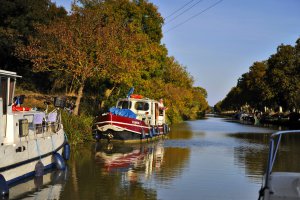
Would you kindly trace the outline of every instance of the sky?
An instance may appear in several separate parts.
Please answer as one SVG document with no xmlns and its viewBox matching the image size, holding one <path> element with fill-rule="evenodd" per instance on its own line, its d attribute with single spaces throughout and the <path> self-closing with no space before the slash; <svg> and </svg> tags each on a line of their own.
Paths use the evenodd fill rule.
<svg viewBox="0 0 300 200">
<path fill-rule="evenodd" d="M 225 98 L 230 89 L 235 86 L 239 77 L 244 73 L 248 72 L 250 67 L 254 62 L 259 61 L 267 60 L 272 54 L 276 53 L 277 47 L 282 44 L 294 46 L 297 39 L 300 38 L 300 0 L 147 0 L 157 6 L 158 10 L 165 20 L 162 43 L 166 45 L 169 56 L 174 56 L 177 61 L 192 75 L 195 81 L 194 86 L 200 86 L 206 89 L 208 93 L 208 101 L 209 105 L 213 106 L 219 101 Z M 64 6 L 68 11 L 70 8 L 71 0 L 51 0 L 59 6 Z"/>
</svg>

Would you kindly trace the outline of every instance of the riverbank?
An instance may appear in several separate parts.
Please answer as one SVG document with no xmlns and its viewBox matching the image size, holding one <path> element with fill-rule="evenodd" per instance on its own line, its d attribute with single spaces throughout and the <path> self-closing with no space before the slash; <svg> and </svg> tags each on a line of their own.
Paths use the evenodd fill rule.
<svg viewBox="0 0 300 200">
<path fill-rule="evenodd" d="M 72 111 L 74 107 L 71 107 L 75 104 L 71 104 L 77 99 L 73 96 L 67 96 L 67 101 L 65 109 L 61 109 L 63 123 L 65 131 L 69 141 L 72 145 L 76 145 L 82 143 L 88 142 L 94 140 L 92 136 L 92 129 L 94 121 L 96 116 L 101 113 L 96 109 L 98 105 L 94 97 L 83 97 L 81 104 L 80 115 L 74 115 Z M 30 91 L 25 91 L 17 88 L 16 95 L 21 95 L 26 94 L 25 100 L 23 106 L 31 108 L 34 108 L 38 110 L 43 110 L 43 111 L 47 109 L 45 102 L 48 102 L 48 111 L 54 109 L 53 103 L 54 98 L 58 96 L 63 96 L 65 95 L 51 94 L 43 94 Z M 197 114 L 197 118 L 204 118 L 204 112 L 200 112 Z M 185 119 L 180 119 L 173 121 L 173 124 L 181 122 Z M 171 125 L 171 121 L 167 119 L 167 123 Z M 169 114 L 172 115 L 172 112 L 168 109 Z M 185 118 L 188 120 L 189 118 Z"/>
<path fill-rule="evenodd" d="M 244 124 L 255 125 L 270 126 L 274 126 L 283 127 L 286 129 L 300 129 L 299 113 L 271 113 L 273 114 L 267 113 L 259 114 L 259 115 L 251 113 L 229 113 L 231 114 L 225 113 L 221 113 L 217 116 L 223 117 L 227 117 Z"/>
</svg>

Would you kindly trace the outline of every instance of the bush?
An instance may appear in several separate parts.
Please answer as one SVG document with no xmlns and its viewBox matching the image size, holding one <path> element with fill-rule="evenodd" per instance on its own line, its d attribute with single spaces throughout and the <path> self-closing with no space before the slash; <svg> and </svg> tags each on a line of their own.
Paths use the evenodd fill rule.
<svg viewBox="0 0 300 200">
<path fill-rule="evenodd" d="M 66 112 L 62 112 L 62 119 L 64 127 L 64 129 L 68 137 L 70 143 L 75 145 L 81 143 L 92 140 L 92 131 L 93 117 L 84 115 L 79 116 L 71 115 Z"/>
</svg>

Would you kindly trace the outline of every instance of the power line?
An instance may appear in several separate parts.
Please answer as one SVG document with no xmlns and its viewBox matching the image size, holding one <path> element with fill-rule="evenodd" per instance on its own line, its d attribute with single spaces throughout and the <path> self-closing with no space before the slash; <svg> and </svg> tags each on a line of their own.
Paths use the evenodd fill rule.
<svg viewBox="0 0 300 200">
<path fill-rule="evenodd" d="M 176 13 L 181 10 L 189 4 L 195 0 L 192 0 L 188 2 L 178 9 L 176 10 L 166 17 L 164 18 L 166 19 L 170 17 Z"/>
<path fill-rule="evenodd" d="M 198 4 L 204 0 L 200 0 L 198 1 L 194 4 L 186 9 L 184 11 L 172 18 L 168 21 L 164 24 L 166 24 L 171 23 L 169 22 L 173 21 L 180 16 L 191 9 Z"/>
<path fill-rule="evenodd" d="M 181 23 L 169 29 L 164 33 L 166 33 L 172 30 L 173 30 L 189 21 L 194 18 L 200 15 L 214 7 L 223 1 L 224 0 L 219 0 L 219 1 L 208 7 L 195 15 L 194 15 Z"/>
</svg>

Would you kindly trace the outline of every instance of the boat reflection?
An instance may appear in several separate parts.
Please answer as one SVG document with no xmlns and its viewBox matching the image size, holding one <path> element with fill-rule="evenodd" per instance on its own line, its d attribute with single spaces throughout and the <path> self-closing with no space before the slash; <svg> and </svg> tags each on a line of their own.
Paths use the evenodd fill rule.
<svg viewBox="0 0 300 200">
<path fill-rule="evenodd" d="M 57 200 L 60 199 L 61 193 L 65 184 L 67 180 L 68 173 L 68 169 L 66 168 L 67 169 L 63 171 L 61 170 L 54 170 L 50 171 L 43 176 L 37 177 L 33 177 L 29 179 L 26 179 L 21 182 L 17 183 L 13 185 L 10 185 L 9 189 L 10 191 L 9 195 L 9 199 L 21 199 L 25 200 L 42 199 L 53 199 Z"/>
<path fill-rule="evenodd" d="M 153 171 L 159 170 L 162 164 L 164 155 L 163 141 L 158 141 L 153 143 L 141 144 L 126 144 L 100 143 L 96 143 L 95 148 L 95 158 L 96 162 L 104 165 L 105 172 L 109 173 L 122 172 L 128 172 L 127 174 L 128 178 L 133 180 L 137 178 L 137 174 L 134 172 L 144 171 L 146 177 L 150 177 Z"/>
</svg>

